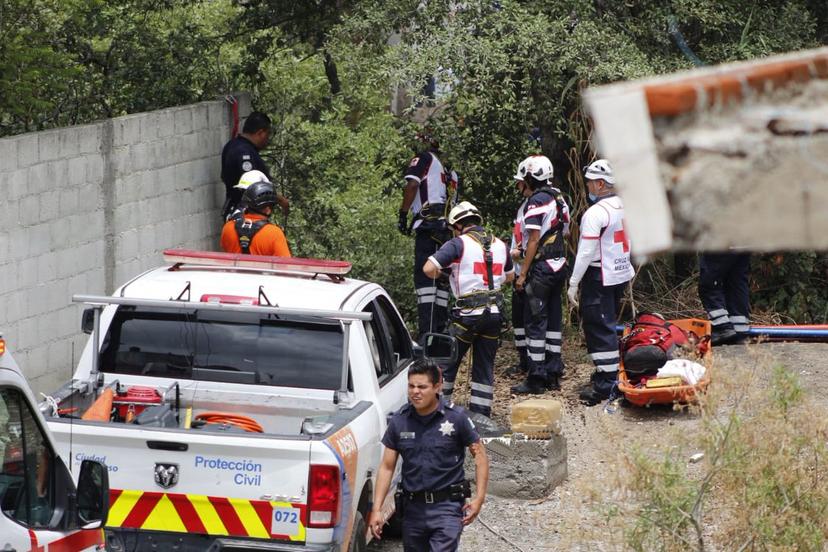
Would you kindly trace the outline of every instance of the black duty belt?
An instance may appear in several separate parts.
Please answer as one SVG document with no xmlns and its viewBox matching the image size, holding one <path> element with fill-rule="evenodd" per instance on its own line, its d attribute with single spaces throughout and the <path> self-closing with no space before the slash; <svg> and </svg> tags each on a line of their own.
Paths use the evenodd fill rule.
<svg viewBox="0 0 828 552">
<path fill-rule="evenodd" d="M 437 220 L 445 217 L 445 212 L 446 204 L 442 203 L 443 204 L 428 204 L 424 205 L 416 216 L 424 220 Z"/>
<path fill-rule="evenodd" d="M 444 489 L 435 491 L 419 491 L 413 492 L 402 490 L 403 496 L 407 501 L 415 503 L 428 504 L 447 501 L 464 501 L 466 497 L 470 496 L 470 487 L 468 481 L 456 484 Z"/>
</svg>

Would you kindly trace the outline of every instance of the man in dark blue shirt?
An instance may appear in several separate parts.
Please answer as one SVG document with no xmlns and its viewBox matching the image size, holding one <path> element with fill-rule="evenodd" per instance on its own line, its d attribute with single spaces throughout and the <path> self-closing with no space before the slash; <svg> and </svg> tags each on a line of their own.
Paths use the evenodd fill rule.
<svg viewBox="0 0 828 552">
<path fill-rule="evenodd" d="M 223 148 L 221 156 L 222 167 L 221 176 L 226 188 L 226 199 L 222 214 L 223 218 L 235 210 L 240 200 L 244 190 L 236 187 L 242 175 L 250 170 L 258 170 L 265 174 L 268 180 L 272 180 L 266 166 L 258 152 L 268 145 L 271 133 L 271 121 L 267 115 L 254 110 L 246 119 L 242 129 L 242 133 L 228 141 Z M 277 194 L 277 202 L 286 215 L 289 209 L 289 201 L 282 194 Z"/>
<path fill-rule="evenodd" d="M 403 544 L 406 551 L 426 551 L 448 552 L 457 550 L 463 526 L 470 524 L 478 515 L 484 501 L 488 482 L 488 461 L 485 450 L 472 422 L 461 409 L 445 402 L 440 396 L 441 384 L 439 367 L 431 362 L 419 361 L 409 369 L 408 392 L 410 402 L 391 417 L 383 441 L 385 447 L 376 483 L 373 506 L 368 522 L 372 534 L 377 538 L 381 537 L 384 520 L 381 511 L 382 504 L 389 490 L 398 456 L 402 456 L 402 494 Z M 474 498 L 465 503 L 464 448 L 468 448 L 475 460 L 476 490 Z"/>
</svg>

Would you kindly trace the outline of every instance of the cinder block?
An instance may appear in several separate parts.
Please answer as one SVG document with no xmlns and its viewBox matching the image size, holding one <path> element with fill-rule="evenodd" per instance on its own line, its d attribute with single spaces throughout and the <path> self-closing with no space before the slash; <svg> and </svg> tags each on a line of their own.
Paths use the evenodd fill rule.
<svg viewBox="0 0 828 552">
<path fill-rule="evenodd" d="M 38 163 L 29 167 L 27 178 L 28 191 L 32 194 L 38 194 L 44 191 L 48 187 L 49 181 L 53 176 L 49 174 L 47 163 Z"/>
<path fill-rule="evenodd" d="M 67 174 L 67 178 L 66 183 L 73 188 L 81 185 L 86 182 L 86 172 L 87 156 L 81 156 L 68 159 Z"/>
<path fill-rule="evenodd" d="M 17 327 L 16 346 L 18 350 L 29 350 L 38 344 L 37 328 L 37 320 L 36 316 L 30 316 L 17 322 Z"/>
<path fill-rule="evenodd" d="M 26 316 L 25 292 L 17 289 L 10 293 L 3 295 L 2 300 L 6 310 L 6 325 L 14 323 Z"/>
<path fill-rule="evenodd" d="M 86 165 L 86 174 L 85 181 L 91 184 L 96 184 L 102 182 L 104 178 L 104 168 L 103 157 L 99 155 L 85 155 Z"/>
<path fill-rule="evenodd" d="M 0 265 L 0 274 L 2 274 L 2 278 L 0 278 L 0 295 L 8 294 L 18 289 L 18 274 L 19 266 L 13 262 L 8 262 Z"/>
<path fill-rule="evenodd" d="M 80 152 L 80 131 L 79 127 L 69 127 L 61 129 L 59 136 L 59 157 L 66 159 L 69 159 L 78 156 Z"/>
<path fill-rule="evenodd" d="M 175 131 L 173 110 L 169 109 L 166 109 L 158 112 L 160 119 L 160 123 L 158 127 L 158 138 L 165 138 L 173 135 Z"/>
<path fill-rule="evenodd" d="M 77 269 L 77 264 L 80 253 L 80 246 L 73 246 L 57 251 L 56 253 L 58 261 L 56 267 L 57 273 L 57 277 L 62 279 L 71 278 L 80 273 Z"/>
<path fill-rule="evenodd" d="M 57 189 L 51 193 L 45 194 L 38 197 L 41 197 L 39 215 L 39 222 L 48 224 L 53 219 L 57 218 L 59 210 L 65 209 L 65 207 L 59 203 L 60 193 Z"/>
<path fill-rule="evenodd" d="M 60 210 L 64 214 L 74 213 L 78 212 L 79 206 L 79 189 L 75 187 L 70 187 L 62 186 L 58 194 Z"/>
<path fill-rule="evenodd" d="M 209 127 L 208 110 L 208 105 L 205 101 L 192 106 L 192 111 L 193 131 L 200 131 Z"/>
<path fill-rule="evenodd" d="M 18 203 L 18 214 L 17 219 L 19 224 L 24 227 L 31 227 L 39 222 L 39 213 L 41 196 L 37 195 L 30 195 L 22 198 Z"/>
<path fill-rule="evenodd" d="M 200 137 L 198 133 L 193 133 L 181 136 L 182 151 L 183 157 L 182 161 L 186 161 L 198 159 L 204 156 L 206 152 L 201 147 Z"/>
<path fill-rule="evenodd" d="M 84 274 L 86 281 L 86 293 L 102 294 L 111 294 L 115 289 L 106 289 L 105 272 L 103 268 L 97 268 Z"/>
<path fill-rule="evenodd" d="M 53 253 L 46 253 L 48 254 L 41 255 L 36 258 L 37 264 L 37 278 L 39 282 L 49 282 L 55 280 L 57 276 L 56 264 L 57 258 Z"/>
<path fill-rule="evenodd" d="M 147 143 L 154 141 L 158 136 L 158 130 L 161 123 L 161 118 L 157 112 L 150 112 L 148 113 L 144 113 L 140 118 L 140 141 Z"/>
<path fill-rule="evenodd" d="M 71 364 L 71 340 L 67 339 L 59 339 L 48 343 L 47 363 L 48 375 L 57 377 L 63 373 L 64 381 L 68 380 L 73 372 Z"/>
<path fill-rule="evenodd" d="M 25 134 L 15 139 L 17 143 L 17 167 L 29 167 L 39 162 L 39 146 L 38 148 L 39 137 L 37 133 L 32 133 L 30 134 Z"/>
<path fill-rule="evenodd" d="M 49 130 L 51 131 L 40 132 L 38 139 L 39 161 L 44 162 L 60 158 L 60 130 Z"/>
<path fill-rule="evenodd" d="M 17 227 L 19 223 L 18 221 L 19 207 L 19 201 L 15 200 L 9 200 L 0 205 L 0 210 L 5 213 L 5 216 L 0 216 L 0 235 L 5 235 L 5 233 Z M 6 258 L 1 256 L 0 256 L 0 258 Z"/>
<path fill-rule="evenodd" d="M 174 131 L 176 135 L 181 136 L 192 133 L 193 127 L 193 117 L 192 108 L 188 106 L 179 107 L 174 110 Z"/>
<path fill-rule="evenodd" d="M 67 306 L 71 303 L 71 298 L 68 289 L 68 281 L 64 279 L 62 280 L 55 280 L 46 284 L 46 291 L 49 307 L 48 311 L 50 314 Z M 48 338 L 52 338 L 52 334 L 47 334 Z"/>
<path fill-rule="evenodd" d="M 2 224 L 3 218 L 0 216 L 0 259 L 0 263 L 10 259 L 10 253 L 9 236 Z M 7 273 L 0 269 L 1 280 L 8 278 Z M 4 287 L 2 282 L 0 282 L 0 290 Z M 14 267 L 8 267 L 7 265 L 6 270 L 10 270 Z M 1 290 L 0 295 L 3 293 Z"/>
<path fill-rule="evenodd" d="M 140 120 L 143 115 L 130 115 L 119 117 L 112 120 L 113 126 L 113 146 L 118 147 L 134 144 L 140 141 Z"/>
<path fill-rule="evenodd" d="M 101 192 L 102 182 L 90 182 L 83 184 L 78 188 L 79 202 L 79 208 L 78 212 L 86 214 L 103 209 L 103 196 Z"/>
<path fill-rule="evenodd" d="M 130 149 L 131 163 L 132 171 L 137 172 L 143 171 L 152 168 L 152 161 L 150 155 L 151 147 L 146 143 L 138 143 L 133 145 Z"/>
<path fill-rule="evenodd" d="M 27 258 L 29 256 L 28 247 L 28 228 L 20 225 L 8 231 L 9 239 L 9 260 L 19 260 Z"/>
<path fill-rule="evenodd" d="M 33 258 L 37 256 L 48 252 L 52 250 L 52 246 L 50 237 L 49 224 L 38 224 L 28 228 L 28 255 Z"/>
<path fill-rule="evenodd" d="M 48 222 L 50 241 L 53 251 L 59 251 L 65 248 L 73 245 L 75 238 L 71 233 L 71 217 L 63 217 Z"/>
<path fill-rule="evenodd" d="M 5 190 L 5 196 L 7 200 L 16 200 L 30 193 L 28 185 L 28 169 L 24 168 L 11 171 L 4 173 L 0 173 L 0 190 Z"/>
<path fill-rule="evenodd" d="M 27 378 L 34 379 L 41 379 L 46 375 L 51 375 L 49 373 L 47 361 L 48 349 L 48 345 L 38 342 L 32 346 L 28 352 L 28 362 L 26 369 Z"/>
<path fill-rule="evenodd" d="M 148 255 L 154 254 L 156 241 L 155 230 L 155 225 L 144 225 L 138 229 L 139 257 L 144 257 Z"/>
<path fill-rule="evenodd" d="M 56 335 L 61 338 L 71 337 L 80 330 L 81 324 L 81 317 L 82 307 L 74 303 L 71 305 L 59 310 L 53 315 L 56 319 Z"/>
<path fill-rule="evenodd" d="M 101 150 L 102 128 L 103 123 L 97 123 L 99 124 L 86 125 L 77 127 L 78 133 L 78 141 L 79 153 L 88 155 L 93 154 L 100 155 Z"/>
<path fill-rule="evenodd" d="M 188 190 L 193 188 L 193 168 L 191 162 L 183 162 L 175 165 L 174 178 L 176 185 L 173 189 L 181 190 L 185 189 Z"/>
<path fill-rule="evenodd" d="M 18 156 L 17 139 L 13 138 L 4 138 L 0 140 L 0 173 L 17 169 L 18 165 Z M 0 175 L 0 183 L 4 179 L 4 175 Z"/>
<path fill-rule="evenodd" d="M 55 315 L 55 308 L 48 313 L 49 314 L 37 317 L 37 333 L 42 342 L 50 341 L 56 338 L 57 332 L 57 318 Z"/>
<path fill-rule="evenodd" d="M 116 262 L 129 260 L 137 257 L 139 244 L 138 235 L 138 231 L 135 229 L 131 229 L 118 235 L 116 242 Z"/>
<path fill-rule="evenodd" d="M 128 146 L 122 146 L 114 148 L 110 159 L 114 167 L 114 174 L 116 178 L 125 176 L 133 171 L 132 163 L 131 150 L 132 148 Z"/>
<path fill-rule="evenodd" d="M 137 227 L 139 223 L 139 220 L 137 210 L 138 202 L 129 202 L 131 203 L 118 204 L 115 208 L 113 218 L 113 232 L 117 233 L 121 233 Z"/>
<path fill-rule="evenodd" d="M 227 128 L 229 133 L 230 107 L 228 103 L 222 100 L 219 101 L 205 102 L 207 107 L 208 125 L 211 128 Z"/>
</svg>

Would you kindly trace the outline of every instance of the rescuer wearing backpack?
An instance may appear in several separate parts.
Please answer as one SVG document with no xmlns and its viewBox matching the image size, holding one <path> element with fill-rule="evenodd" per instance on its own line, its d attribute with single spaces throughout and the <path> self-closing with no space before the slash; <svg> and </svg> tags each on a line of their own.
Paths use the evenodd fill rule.
<svg viewBox="0 0 828 552">
<path fill-rule="evenodd" d="M 221 247 L 225 252 L 273 256 L 290 257 L 291 255 L 284 233 L 280 227 L 270 222 L 269 218 L 277 201 L 276 194 L 272 184 L 267 181 L 260 181 L 252 184 L 245 189 L 241 199 L 244 209 L 243 215 L 227 221 L 223 228 L 221 238 Z"/>
<path fill-rule="evenodd" d="M 615 193 L 615 179 L 610 165 L 605 159 L 599 159 L 586 167 L 585 174 L 591 205 L 581 219 L 580 236 L 576 258 L 569 283 L 568 298 L 575 306 L 579 305 L 578 295 L 579 284 L 583 283 L 580 295 L 580 313 L 588 352 L 595 367 L 590 383 L 581 390 L 579 398 L 590 406 L 608 398 L 617 378 L 620 363 L 619 344 L 615 326 L 624 290 L 634 274 L 630 256 L 630 246 L 625 234 L 623 202 Z"/>
<path fill-rule="evenodd" d="M 514 339 L 514 344 L 517 351 L 519 360 L 517 365 L 507 370 L 508 374 L 513 375 L 520 374 L 524 375 L 528 372 L 527 349 L 525 330 L 525 291 L 514 287 L 512 293 L 512 302 L 511 317 Z M 525 159 L 519 165 L 514 178 L 516 187 L 523 200 L 516 213 L 513 223 L 513 228 L 510 246 L 510 255 L 513 261 L 516 279 L 520 274 L 520 266 L 523 256 L 523 220 L 528 199 L 525 192 L 529 189 L 525 182 Z"/>
<path fill-rule="evenodd" d="M 398 231 L 408 236 L 413 228 L 415 233 L 414 256 L 414 286 L 416 291 L 419 335 L 429 332 L 445 332 L 448 315 L 449 290 L 444 278 L 429 278 L 423 273 L 422 268 L 427 259 L 439 249 L 451 236 L 446 226 L 447 205 L 451 202 L 450 194 L 453 190 L 447 186 L 447 174 L 438 156 L 440 144 L 427 132 L 417 133 L 417 142 L 427 145 L 427 149 L 418 153 L 410 162 L 404 173 L 406 183 L 398 215 Z M 410 227 L 408 223 L 409 209 L 414 214 Z"/>
<path fill-rule="evenodd" d="M 449 331 L 458 341 L 458 357 L 453 365 L 445 368 L 443 376 L 443 393 L 450 399 L 460 363 L 468 350 L 472 347 L 472 367 L 469 410 L 490 417 L 494 390 L 494 363 L 503 321 L 503 301 L 501 286 L 514 278 L 512 262 L 505 243 L 487 232 L 482 226 L 482 217 L 476 207 L 465 200 L 452 209 L 448 217 L 448 222 L 455 236 L 430 257 L 421 269 L 430 278 L 437 278 L 442 270 L 450 270 L 450 286 L 455 299 Z"/>
<path fill-rule="evenodd" d="M 561 355 L 562 336 L 561 331 L 561 296 L 566 276 L 566 264 L 564 236 L 568 231 L 569 209 L 559 190 L 551 186 L 554 166 L 546 156 L 536 155 L 527 158 L 518 169 L 524 180 L 523 195 L 528 198 L 523 218 L 522 233 L 523 260 L 515 288 L 525 292 L 524 314 L 528 373 L 525 381 L 511 388 L 512 393 L 542 394 L 548 389 L 560 389 L 559 379 L 563 376 L 564 366 Z"/>
</svg>

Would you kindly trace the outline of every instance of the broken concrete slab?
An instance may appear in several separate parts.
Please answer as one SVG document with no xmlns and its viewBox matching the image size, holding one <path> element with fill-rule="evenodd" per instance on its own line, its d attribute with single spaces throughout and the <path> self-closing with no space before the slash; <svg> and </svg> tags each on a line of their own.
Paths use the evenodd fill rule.
<svg viewBox="0 0 828 552">
<path fill-rule="evenodd" d="M 518 435 L 482 440 L 489 456 L 490 466 L 488 493 L 502 498 L 535 499 L 546 497 L 550 492 L 567 478 L 567 448 L 566 439 L 561 435 L 554 435 L 549 439 L 529 439 Z M 473 476 L 475 472 L 472 458 L 467 454 L 465 469 L 467 476 Z"/>
</svg>

